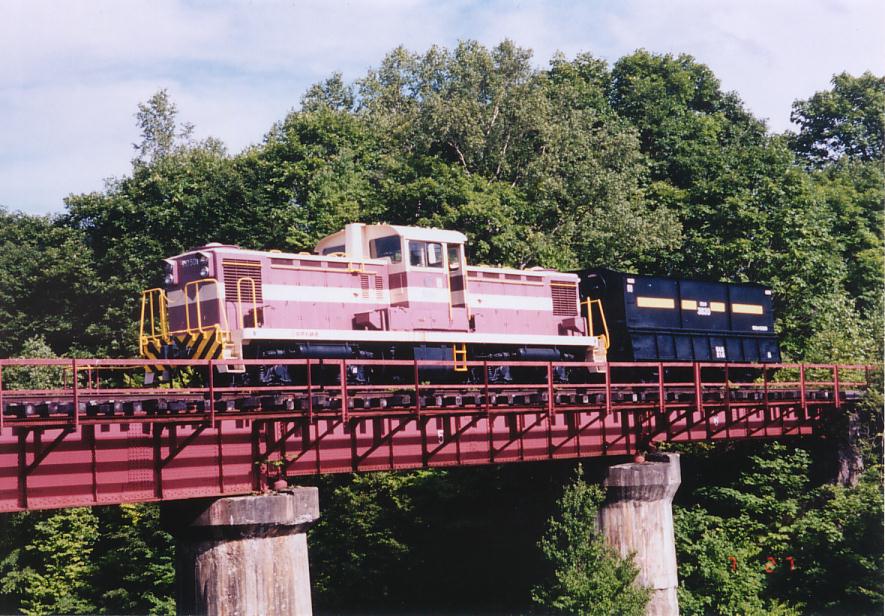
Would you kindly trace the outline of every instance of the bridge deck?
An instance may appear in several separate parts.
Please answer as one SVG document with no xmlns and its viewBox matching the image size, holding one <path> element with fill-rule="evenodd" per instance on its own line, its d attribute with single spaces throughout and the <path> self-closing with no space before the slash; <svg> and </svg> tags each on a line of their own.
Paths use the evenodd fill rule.
<svg viewBox="0 0 885 616">
<path fill-rule="evenodd" d="M 258 387 L 217 387 L 219 361 L 169 361 L 165 364 L 185 369 L 187 384 L 149 388 L 137 386 L 143 360 L 75 360 L 0 360 L 0 511 L 7 511 L 228 495 L 262 491 L 276 477 L 359 471 L 392 470 L 632 454 L 657 443 L 781 437 L 813 434 L 860 396 L 869 383 L 872 367 L 824 365 L 628 364 L 526 363 L 534 383 L 436 383 L 426 370 L 448 364 L 438 362 L 275 360 L 303 371 L 303 383 Z M 345 383 L 356 366 L 387 369 L 389 382 L 371 385 Z M 556 381 L 563 368 L 587 373 L 593 382 L 572 384 Z M 467 362 L 481 375 L 505 362 Z M 23 389 L 39 381 L 42 387 L 51 380 L 50 389 Z M 238 363 L 260 365 L 268 361 L 246 360 Z"/>
</svg>

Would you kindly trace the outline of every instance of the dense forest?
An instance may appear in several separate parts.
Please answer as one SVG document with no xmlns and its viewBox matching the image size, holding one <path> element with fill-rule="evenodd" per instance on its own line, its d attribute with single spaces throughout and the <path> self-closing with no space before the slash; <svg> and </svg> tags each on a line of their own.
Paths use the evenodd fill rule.
<svg viewBox="0 0 885 616">
<path fill-rule="evenodd" d="M 610 65 L 588 54 L 554 57 L 545 68 L 536 68 L 530 51 L 506 41 L 491 49 L 473 42 L 415 53 L 399 47 L 353 84 L 336 74 L 306 90 L 298 109 L 272 126 L 258 144 L 233 155 L 216 139 L 196 139 L 165 90 L 138 106 L 135 118 L 141 133 L 128 176 L 108 180 L 104 191 L 67 197 L 62 215 L 34 216 L 0 208 L 0 356 L 77 355 L 135 356 L 139 291 L 161 283 L 161 258 L 213 240 L 261 249 L 311 250 L 317 240 L 352 221 L 426 225 L 462 230 L 469 237 L 469 258 L 476 263 L 572 268 L 601 265 L 646 273 L 764 283 L 773 289 L 781 347 L 789 361 L 882 361 L 885 173 L 885 76 L 838 74 L 828 88 L 793 103 L 794 132 L 774 135 L 706 66 L 687 55 L 663 55 L 640 50 Z M 873 396 L 829 438 L 684 448 L 683 484 L 674 504 L 682 609 L 685 614 L 881 613 L 883 602 L 882 398 Z M 318 478 L 323 520 L 309 535 L 315 606 L 321 612 L 612 613 L 588 580 L 583 605 L 550 602 L 551 556 L 558 553 L 544 529 L 598 497 L 569 462 Z M 172 613 L 173 541 L 159 526 L 158 506 L 126 506 L 0 516 L 0 613 Z M 840 476 L 833 448 L 851 424 L 857 467 Z M 607 572 L 612 581 L 627 571 L 615 563 Z M 599 464 L 588 460 L 583 473 L 592 478 Z"/>
</svg>

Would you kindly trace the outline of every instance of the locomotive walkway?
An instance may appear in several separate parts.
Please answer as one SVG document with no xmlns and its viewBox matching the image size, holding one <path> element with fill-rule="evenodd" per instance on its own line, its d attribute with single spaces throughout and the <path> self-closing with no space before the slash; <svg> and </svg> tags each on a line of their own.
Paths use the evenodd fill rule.
<svg viewBox="0 0 885 616">
<path fill-rule="evenodd" d="M 315 474 L 489 464 L 538 460 L 633 455 L 658 443 L 773 438 L 815 434 L 861 396 L 871 381 L 871 366 L 654 363 L 635 364 L 523 363 L 541 377 L 530 383 L 434 384 L 425 370 L 451 363 L 353 360 L 276 360 L 272 362 L 303 370 L 306 383 L 255 387 L 219 387 L 219 362 L 210 360 L 163 361 L 184 371 L 179 385 L 147 388 L 134 386 L 145 360 L 77 359 L 0 359 L 0 512 L 247 494 L 263 491 L 276 480 Z M 369 385 L 345 383 L 357 366 L 380 368 L 412 376 Z M 16 389 L 22 371 L 40 371 L 58 381 L 51 389 Z M 581 384 L 557 382 L 562 369 L 592 369 L 598 382 Z M 504 362 L 466 362 L 466 367 L 486 375 Z M 237 360 L 238 365 L 263 365 L 268 360 Z"/>
</svg>

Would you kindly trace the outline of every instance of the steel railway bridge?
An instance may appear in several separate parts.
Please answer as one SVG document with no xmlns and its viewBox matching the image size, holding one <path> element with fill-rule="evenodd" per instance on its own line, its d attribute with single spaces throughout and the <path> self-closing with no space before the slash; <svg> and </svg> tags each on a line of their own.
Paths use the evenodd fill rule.
<svg viewBox="0 0 885 616">
<path fill-rule="evenodd" d="M 273 360 L 305 374 L 304 383 L 254 387 L 218 387 L 220 362 L 211 360 L 163 361 L 182 372 L 177 384 L 148 388 L 139 385 L 146 361 L 110 359 L 0 359 L 0 512 L 247 494 L 262 491 L 275 480 L 315 474 L 489 464 L 537 460 L 630 455 L 661 443 L 769 438 L 816 434 L 856 402 L 870 385 L 873 367 L 852 365 L 636 363 L 585 364 L 536 362 L 519 364 L 539 376 L 533 383 L 488 383 L 488 373 L 505 362 L 467 362 L 487 379 L 469 384 L 437 384 L 426 378 L 427 370 L 451 363 L 353 360 Z M 348 384 L 348 377 L 356 366 L 382 368 L 412 376 L 381 384 Z M 593 382 L 577 385 L 557 381 L 562 368 L 587 369 L 595 374 Z M 237 360 L 238 367 L 267 364 L 269 360 Z M 24 389 L 36 382 L 53 384 L 49 389 Z"/>
</svg>

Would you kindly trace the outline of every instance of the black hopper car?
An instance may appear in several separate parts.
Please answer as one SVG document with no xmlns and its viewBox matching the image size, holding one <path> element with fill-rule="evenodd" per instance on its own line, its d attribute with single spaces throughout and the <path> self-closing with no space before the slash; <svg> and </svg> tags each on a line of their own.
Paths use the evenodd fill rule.
<svg viewBox="0 0 885 616">
<path fill-rule="evenodd" d="M 771 290 L 757 284 L 710 282 L 628 274 L 606 269 L 592 269 L 579 271 L 581 297 L 601 300 L 605 312 L 604 317 L 599 310 L 590 310 L 595 332 L 607 325 L 609 337 L 608 361 L 617 362 L 780 363 L 781 355 L 774 327 Z"/>
</svg>

